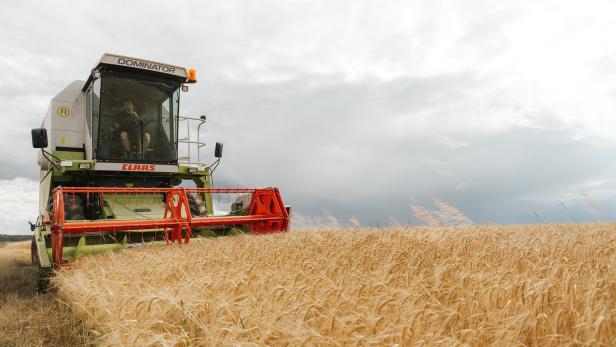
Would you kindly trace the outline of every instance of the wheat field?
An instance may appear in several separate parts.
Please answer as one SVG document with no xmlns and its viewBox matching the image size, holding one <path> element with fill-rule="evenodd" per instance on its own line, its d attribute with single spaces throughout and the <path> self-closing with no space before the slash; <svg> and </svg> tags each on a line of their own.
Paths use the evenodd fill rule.
<svg viewBox="0 0 616 347">
<path fill-rule="evenodd" d="M 616 224 L 488 226 L 445 228 L 420 228 L 342 229 L 260 236 L 242 236 L 212 239 L 193 239 L 188 247 L 146 246 L 123 252 L 82 259 L 56 276 L 54 280 L 59 296 L 90 329 L 96 343 L 103 346 L 270 345 L 472 345 L 528 345 L 533 346 L 576 345 L 607 346 L 616 344 Z"/>
<path fill-rule="evenodd" d="M 19 243 L 0 244 L 0 347 L 19 346 L 82 346 L 90 344 L 91 340 L 83 323 L 76 318 L 68 306 L 58 301 L 55 292 L 39 295 L 35 294 L 36 282 L 36 270 L 31 266 L 30 253 L 30 242 L 17 242 Z"/>
</svg>

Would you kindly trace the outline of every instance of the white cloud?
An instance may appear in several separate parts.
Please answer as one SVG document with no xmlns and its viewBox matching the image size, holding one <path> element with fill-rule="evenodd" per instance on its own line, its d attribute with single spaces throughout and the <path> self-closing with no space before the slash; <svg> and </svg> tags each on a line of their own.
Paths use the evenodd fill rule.
<svg viewBox="0 0 616 347">
<path fill-rule="evenodd" d="M 0 179 L 0 233 L 9 234 L 26 234 L 30 233 L 27 221 L 35 222 L 38 214 L 38 182 L 28 179 L 18 177 L 11 180 Z"/>
</svg>

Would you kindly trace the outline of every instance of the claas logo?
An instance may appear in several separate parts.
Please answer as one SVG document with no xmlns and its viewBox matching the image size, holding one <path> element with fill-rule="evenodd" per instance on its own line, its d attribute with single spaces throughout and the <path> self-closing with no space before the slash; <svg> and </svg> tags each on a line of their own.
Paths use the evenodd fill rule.
<svg viewBox="0 0 616 347">
<path fill-rule="evenodd" d="M 155 171 L 155 165 L 149 164 L 123 164 L 121 168 L 122 171 Z"/>
</svg>

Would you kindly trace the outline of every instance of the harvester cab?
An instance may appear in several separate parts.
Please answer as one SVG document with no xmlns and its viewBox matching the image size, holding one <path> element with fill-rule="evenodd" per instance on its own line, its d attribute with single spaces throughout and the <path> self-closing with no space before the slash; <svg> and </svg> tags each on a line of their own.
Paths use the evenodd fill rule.
<svg viewBox="0 0 616 347">
<path fill-rule="evenodd" d="M 40 128 L 32 129 L 32 146 L 39 149 L 38 160 L 40 171 L 39 217 L 33 225 L 32 260 L 42 271 L 56 267 L 76 256 L 124 248 L 128 245 L 147 241 L 188 242 L 192 235 L 223 235 L 240 232 L 257 233 L 281 232 L 288 230 L 290 209 L 284 206 L 277 188 L 212 188 L 212 174 L 222 155 L 222 143 L 215 146 L 215 162 L 207 164 L 201 154 L 206 145 L 201 136 L 206 117 L 179 116 L 180 92 L 188 89 L 187 84 L 196 83 L 196 70 L 113 54 L 104 54 L 91 71 L 86 81 L 74 81 L 53 98 Z"/>
</svg>

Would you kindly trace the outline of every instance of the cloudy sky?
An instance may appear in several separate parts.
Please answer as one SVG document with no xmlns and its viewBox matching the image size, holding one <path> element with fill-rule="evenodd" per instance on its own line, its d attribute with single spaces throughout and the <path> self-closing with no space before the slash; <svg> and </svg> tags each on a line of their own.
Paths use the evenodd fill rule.
<svg viewBox="0 0 616 347">
<path fill-rule="evenodd" d="M 104 51 L 197 68 L 200 81 L 182 96 L 182 115 L 208 114 L 207 139 L 225 143 L 225 155 L 214 179 L 219 186 L 279 186 L 286 202 L 307 220 L 333 215 L 343 225 L 353 216 L 363 225 L 387 224 L 391 219 L 417 224 L 409 208 L 410 202 L 430 208 L 436 199 L 448 202 L 477 223 L 536 223 L 542 221 L 616 220 L 616 39 L 616 1 L 289 1 L 93 1 L 5 1 L 0 3 L 0 132 L 0 233 L 28 233 L 26 220 L 36 218 L 38 173 L 28 130 L 39 125 L 51 98 L 72 80 L 83 80 Z"/>
</svg>

